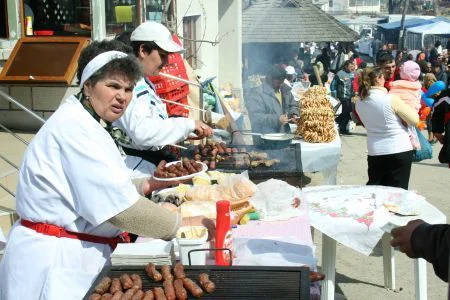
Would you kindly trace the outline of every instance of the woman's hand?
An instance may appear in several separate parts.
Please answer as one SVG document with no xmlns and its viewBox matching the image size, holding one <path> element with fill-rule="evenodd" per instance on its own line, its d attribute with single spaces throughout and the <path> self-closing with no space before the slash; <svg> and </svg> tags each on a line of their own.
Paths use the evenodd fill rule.
<svg viewBox="0 0 450 300">
<path fill-rule="evenodd" d="M 213 133 L 213 129 L 201 121 L 197 120 L 195 122 L 195 129 L 194 133 L 198 136 L 195 138 L 191 138 L 194 139 L 202 139 L 202 138 L 211 136 Z"/>
</svg>

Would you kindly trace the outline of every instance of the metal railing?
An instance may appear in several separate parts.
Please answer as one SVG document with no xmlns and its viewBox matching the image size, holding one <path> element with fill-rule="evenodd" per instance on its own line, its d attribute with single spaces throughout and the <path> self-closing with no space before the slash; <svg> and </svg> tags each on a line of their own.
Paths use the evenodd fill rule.
<svg viewBox="0 0 450 300">
<path fill-rule="evenodd" d="M 0 90 L 0 96 L 18 107 L 36 119 L 44 124 L 45 120 L 34 112 L 20 103 L 9 95 L 4 92 Z M 14 168 L 14 170 L 8 171 L 4 174 L 0 174 L 0 179 L 10 175 L 18 171 L 20 168 L 0 153 L 0 160 L 2 160 Z M 29 145 L 29 142 L 25 140 L 21 137 L 9 129 L 3 124 L 0 123 L 0 128 L 14 137 L 27 146 Z M 0 188 L 4 189 L 6 192 L 15 198 L 15 193 L 9 189 L 4 185 L 0 182 Z"/>
</svg>

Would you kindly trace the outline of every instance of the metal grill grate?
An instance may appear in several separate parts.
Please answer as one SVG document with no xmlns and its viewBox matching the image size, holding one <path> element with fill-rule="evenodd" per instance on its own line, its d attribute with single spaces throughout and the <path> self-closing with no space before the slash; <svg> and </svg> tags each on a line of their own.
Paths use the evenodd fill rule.
<svg viewBox="0 0 450 300">
<path fill-rule="evenodd" d="M 277 299 L 281 300 L 286 299 L 309 299 L 310 290 L 309 271 L 308 267 L 251 267 L 237 266 L 229 267 L 207 266 L 185 266 L 186 276 L 194 280 L 198 283 L 198 275 L 204 272 L 210 275 L 210 279 L 216 284 L 216 291 L 210 295 L 206 294 L 200 299 Z M 115 277 L 119 277 L 124 273 L 132 274 L 135 273 L 141 276 L 143 283 L 143 289 L 147 290 L 153 287 L 162 286 L 162 283 L 156 283 L 149 279 L 144 270 L 144 266 L 124 266 L 122 267 L 108 267 L 104 268 L 86 295 L 84 299 L 88 299 L 91 292 L 98 283 L 104 276 Z M 193 296 L 188 299 L 195 299 Z"/>
</svg>

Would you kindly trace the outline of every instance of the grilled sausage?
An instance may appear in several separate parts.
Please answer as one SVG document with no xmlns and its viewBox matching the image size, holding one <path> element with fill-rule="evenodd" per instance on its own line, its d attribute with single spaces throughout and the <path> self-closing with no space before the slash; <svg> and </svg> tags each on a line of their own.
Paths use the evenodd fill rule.
<svg viewBox="0 0 450 300">
<path fill-rule="evenodd" d="M 174 267 L 173 273 L 174 271 L 175 278 L 180 279 L 184 278 L 186 277 L 184 269 L 184 266 L 180 263 L 176 263 Z"/>
<path fill-rule="evenodd" d="M 203 290 L 192 280 L 188 278 L 183 278 L 183 285 L 194 297 L 199 298 L 203 296 Z"/>
<path fill-rule="evenodd" d="M 199 276 L 199 280 L 200 284 L 204 291 L 208 292 L 206 293 L 210 293 L 214 292 L 216 287 L 214 283 L 209 279 L 209 275 L 205 273 L 201 273 Z"/>
<path fill-rule="evenodd" d="M 111 300 L 112 298 L 112 294 L 108 293 L 106 293 L 102 295 L 101 300 Z"/>
<path fill-rule="evenodd" d="M 114 293 L 112 298 L 110 299 L 113 300 L 121 300 L 124 294 L 122 291 L 116 291 L 118 292 Z"/>
<path fill-rule="evenodd" d="M 152 291 L 153 290 L 149 290 L 145 292 L 144 297 L 142 300 L 154 300 L 154 295 Z"/>
<path fill-rule="evenodd" d="M 188 160 L 190 159 L 184 158 L 183 158 L 182 162 L 184 166 L 189 172 L 191 174 L 196 173 L 197 171 L 192 165 L 190 161 Z"/>
<path fill-rule="evenodd" d="M 128 289 L 132 288 L 134 284 L 133 281 L 130 276 L 126 273 L 120 276 L 120 281 L 122 285 L 123 289 Z"/>
<path fill-rule="evenodd" d="M 156 287 L 152 289 L 154 290 L 153 291 L 154 299 L 157 300 L 167 300 L 166 295 L 165 297 L 164 290 L 160 287 Z"/>
<path fill-rule="evenodd" d="M 171 269 L 170 265 L 163 265 L 161 269 L 162 276 L 164 280 L 173 280 L 174 277 L 173 276 L 171 273 Z"/>
<path fill-rule="evenodd" d="M 155 281 L 156 282 L 158 282 L 162 280 L 162 275 L 157 271 L 155 266 L 153 263 L 149 263 L 146 267 L 145 269 L 149 277 Z"/>
<path fill-rule="evenodd" d="M 100 300 L 102 296 L 102 295 L 95 293 L 94 293 L 89 296 L 89 300 Z"/>
<path fill-rule="evenodd" d="M 141 277 L 137 274 L 133 274 L 130 276 L 133 281 L 133 288 L 140 289 L 142 289 L 142 281 Z"/>
<path fill-rule="evenodd" d="M 113 295 L 115 295 L 117 291 L 122 291 L 122 286 L 119 278 L 113 278 L 112 281 L 110 289 L 110 293 Z"/>
<path fill-rule="evenodd" d="M 128 290 L 127 290 L 122 297 L 121 300 L 131 300 L 134 295 L 137 291 L 136 289 L 132 288 Z"/>
<path fill-rule="evenodd" d="M 110 286 L 112 281 L 111 278 L 106 276 L 100 282 L 94 289 L 95 293 L 102 295 L 108 291 L 109 291 Z"/>
<path fill-rule="evenodd" d="M 144 292 L 140 289 L 138 289 L 136 293 L 135 293 L 131 299 L 132 300 L 142 300 L 142 299 L 144 296 Z"/>
<path fill-rule="evenodd" d="M 173 280 L 166 280 L 163 282 L 164 292 L 167 299 L 168 300 L 176 300 L 176 295 L 175 290 L 173 284 Z"/>
<path fill-rule="evenodd" d="M 174 286 L 177 299 L 180 300 L 186 300 L 187 298 L 187 292 L 183 285 L 183 283 L 182 279 L 176 279 L 174 282 Z"/>
</svg>

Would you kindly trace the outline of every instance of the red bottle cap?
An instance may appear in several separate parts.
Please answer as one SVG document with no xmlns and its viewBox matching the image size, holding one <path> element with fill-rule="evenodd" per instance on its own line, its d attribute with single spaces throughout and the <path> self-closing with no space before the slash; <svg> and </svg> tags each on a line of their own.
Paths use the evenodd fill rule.
<svg viewBox="0 0 450 300">
<path fill-rule="evenodd" d="M 217 214 L 228 213 L 230 212 L 230 201 L 226 200 L 221 200 L 216 202 L 216 208 Z"/>
</svg>

